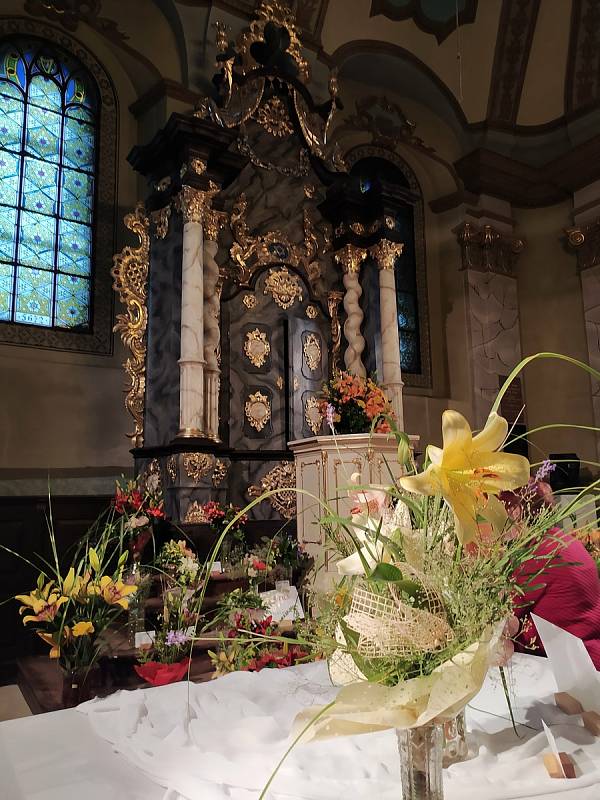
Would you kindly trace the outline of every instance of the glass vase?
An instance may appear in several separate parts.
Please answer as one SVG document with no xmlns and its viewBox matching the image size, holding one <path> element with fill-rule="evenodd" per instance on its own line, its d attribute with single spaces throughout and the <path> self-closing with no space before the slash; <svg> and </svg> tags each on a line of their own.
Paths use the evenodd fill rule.
<svg viewBox="0 0 600 800">
<path fill-rule="evenodd" d="M 96 665 L 91 667 L 83 667 L 63 670 L 62 703 L 63 708 L 72 708 L 90 699 L 99 693 L 101 686 L 101 673 L 99 667 Z"/>
<path fill-rule="evenodd" d="M 443 778 L 442 767 L 443 745 L 443 733 L 442 726 L 435 723 L 429 723 L 419 727 L 397 730 L 397 735 L 400 758 L 402 793 L 403 800 L 443 800 Z"/>
<path fill-rule="evenodd" d="M 442 762 L 444 769 L 455 763 L 462 762 L 468 758 L 468 745 L 466 737 L 466 726 L 465 713 L 463 709 L 452 719 L 443 724 L 443 753 Z"/>
<path fill-rule="evenodd" d="M 130 570 L 124 578 L 125 584 L 137 585 L 137 592 L 129 596 L 127 630 L 128 638 L 128 642 L 131 647 L 136 647 L 136 634 L 145 631 L 145 604 L 150 586 L 149 575 L 143 571 L 138 562 L 134 561 Z"/>
</svg>

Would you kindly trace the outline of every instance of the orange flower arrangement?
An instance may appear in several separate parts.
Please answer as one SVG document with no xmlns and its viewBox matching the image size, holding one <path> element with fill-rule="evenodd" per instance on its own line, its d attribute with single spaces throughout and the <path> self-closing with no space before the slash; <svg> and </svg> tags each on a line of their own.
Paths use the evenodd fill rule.
<svg viewBox="0 0 600 800">
<path fill-rule="evenodd" d="M 320 402 L 320 409 L 330 428 L 339 433 L 365 433 L 373 430 L 378 433 L 390 432 L 389 420 L 394 418 L 390 402 L 382 388 L 373 377 L 364 378 L 345 372 L 341 372 L 323 386 L 323 393 Z"/>
</svg>

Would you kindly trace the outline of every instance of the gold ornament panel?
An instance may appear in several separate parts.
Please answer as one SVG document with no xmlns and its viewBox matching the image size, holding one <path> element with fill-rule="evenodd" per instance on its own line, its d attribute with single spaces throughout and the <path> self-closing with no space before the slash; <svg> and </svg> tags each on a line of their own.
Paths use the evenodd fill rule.
<svg viewBox="0 0 600 800">
<path fill-rule="evenodd" d="M 306 423 L 313 434 L 316 435 L 320 432 L 323 421 L 323 415 L 320 409 L 320 403 L 317 397 L 313 395 L 308 398 L 304 407 L 304 415 Z"/>
<path fill-rule="evenodd" d="M 212 472 L 214 464 L 214 456 L 204 453 L 195 453 L 185 453 L 182 458 L 184 469 L 188 477 L 196 483 L 198 483 L 209 474 Z"/>
<path fill-rule="evenodd" d="M 245 404 L 245 415 L 248 422 L 256 431 L 261 432 L 267 424 L 271 418 L 271 405 L 269 397 L 260 391 L 250 394 Z"/>
<path fill-rule="evenodd" d="M 305 362 L 311 372 L 317 371 L 320 367 L 322 354 L 320 338 L 316 334 L 311 332 L 304 337 L 303 352 Z"/>
<path fill-rule="evenodd" d="M 270 294 L 278 306 L 285 310 L 290 308 L 298 301 L 302 302 L 303 297 L 302 286 L 297 276 L 289 271 L 285 266 L 278 270 L 270 269 L 266 279 L 263 291 L 265 295 Z"/>
<path fill-rule="evenodd" d="M 260 485 L 251 485 L 248 489 L 249 497 L 258 497 L 263 493 L 275 490 L 281 490 L 267 498 L 273 509 L 285 519 L 292 519 L 296 514 L 297 509 L 296 496 L 296 474 L 294 462 L 283 461 L 264 475 L 260 480 Z"/>
<path fill-rule="evenodd" d="M 268 340 L 268 336 L 266 331 L 261 331 L 258 327 L 253 330 L 246 333 L 243 348 L 244 354 L 254 367 L 259 368 L 263 367 L 269 357 L 271 350 L 271 346 Z"/>
</svg>

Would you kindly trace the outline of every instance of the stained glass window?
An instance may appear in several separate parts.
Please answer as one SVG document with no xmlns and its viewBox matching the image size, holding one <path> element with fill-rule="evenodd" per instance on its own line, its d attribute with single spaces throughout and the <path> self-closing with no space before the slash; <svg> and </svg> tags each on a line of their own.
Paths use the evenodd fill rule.
<svg viewBox="0 0 600 800">
<path fill-rule="evenodd" d="M 95 86 L 83 67 L 71 56 L 39 40 L 8 40 L 0 44 L 0 321 L 86 331 L 91 327 L 92 233 L 94 210 L 94 184 L 96 157 L 96 128 L 98 105 Z"/>
</svg>

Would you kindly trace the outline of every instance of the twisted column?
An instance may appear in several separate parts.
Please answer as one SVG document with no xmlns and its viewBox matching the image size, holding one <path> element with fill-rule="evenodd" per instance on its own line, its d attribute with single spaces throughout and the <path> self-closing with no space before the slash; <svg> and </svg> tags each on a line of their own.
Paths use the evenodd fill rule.
<svg viewBox="0 0 600 800">
<path fill-rule="evenodd" d="M 367 250 L 348 244 L 335 254 L 335 259 L 342 267 L 344 271 L 343 280 L 345 291 L 343 302 L 346 318 L 344 325 L 344 333 L 347 343 L 344 359 L 346 369 L 352 374 L 362 377 L 366 377 L 366 370 L 362 360 L 362 353 L 365 347 L 365 341 L 361 331 L 361 327 L 364 316 L 359 302 L 362 292 L 359 277 L 360 266 L 366 257 Z"/>
<path fill-rule="evenodd" d="M 403 385 L 400 358 L 400 342 L 394 267 L 396 258 L 402 253 L 403 244 L 383 240 L 369 249 L 370 254 L 376 261 L 379 267 L 380 313 L 381 344 L 382 348 L 383 379 L 400 430 L 404 430 L 403 411 L 403 399 L 402 395 Z"/>
</svg>

